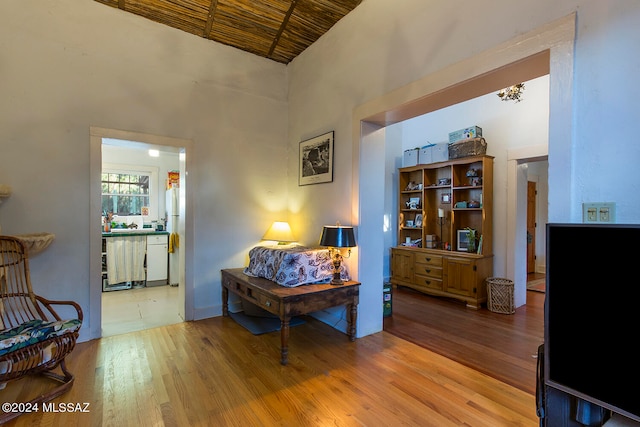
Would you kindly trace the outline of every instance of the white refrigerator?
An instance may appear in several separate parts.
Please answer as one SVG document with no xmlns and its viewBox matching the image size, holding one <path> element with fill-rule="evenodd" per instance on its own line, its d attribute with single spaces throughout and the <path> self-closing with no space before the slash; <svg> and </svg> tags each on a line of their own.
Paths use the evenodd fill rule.
<svg viewBox="0 0 640 427">
<path fill-rule="evenodd" d="M 170 250 L 173 249 L 173 252 L 169 252 L 169 284 L 172 286 L 178 286 L 179 282 L 179 253 L 180 247 L 178 224 L 180 208 L 179 205 L 179 188 L 171 188 L 166 191 L 166 202 L 165 207 L 166 211 L 165 222 L 166 231 L 169 232 L 169 246 Z"/>
</svg>

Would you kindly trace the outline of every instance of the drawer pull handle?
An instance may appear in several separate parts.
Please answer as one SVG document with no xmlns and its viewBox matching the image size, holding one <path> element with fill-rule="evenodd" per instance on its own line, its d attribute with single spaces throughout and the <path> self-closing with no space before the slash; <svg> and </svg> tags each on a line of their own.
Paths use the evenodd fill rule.
<svg viewBox="0 0 640 427">
<path fill-rule="evenodd" d="M 431 261 L 431 258 L 426 258 L 427 261 Z"/>
<path fill-rule="evenodd" d="M 425 283 L 428 285 L 432 284 L 431 283 L 431 281 L 429 280 L 425 280 Z"/>
<path fill-rule="evenodd" d="M 268 307 L 272 306 L 271 305 L 271 302 L 270 301 L 266 301 L 265 305 Z"/>
<path fill-rule="evenodd" d="M 431 271 L 430 269 L 426 269 L 425 267 L 425 271 L 428 273 L 432 272 Z"/>
</svg>

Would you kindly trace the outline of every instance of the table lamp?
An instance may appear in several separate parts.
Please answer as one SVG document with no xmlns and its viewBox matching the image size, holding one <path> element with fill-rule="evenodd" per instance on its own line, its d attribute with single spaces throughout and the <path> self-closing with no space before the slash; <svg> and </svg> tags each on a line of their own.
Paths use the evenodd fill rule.
<svg viewBox="0 0 640 427">
<path fill-rule="evenodd" d="M 289 222 L 275 221 L 267 231 L 262 238 L 262 240 L 276 241 L 280 245 L 285 245 L 296 241 L 293 235 L 290 227 L 288 223 Z"/>
<path fill-rule="evenodd" d="M 353 227 L 346 226 L 342 226 L 338 224 L 335 226 L 324 226 L 322 232 L 320 241 L 320 245 L 329 247 L 329 254 L 333 261 L 334 272 L 333 277 L 330 283 L 334 285 L 341 285 L 345 283 L 340 276 L 340 269 L 343 258 L 341 251 L 341 248 L 349 248 L 357 246 L 354 234 Z M 348 249 L 347 259 L 351 253 L 351 249 Z"/>
</svg>

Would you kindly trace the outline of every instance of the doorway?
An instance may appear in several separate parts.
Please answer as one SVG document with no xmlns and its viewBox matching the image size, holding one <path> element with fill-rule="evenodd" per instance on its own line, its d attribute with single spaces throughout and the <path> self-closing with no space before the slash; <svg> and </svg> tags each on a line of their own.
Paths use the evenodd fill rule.
<svg viewBox="0 0 640 427">
<path fill-rule="evenodd" d="M 549 95 L 549 145 L 523 147 L 516 153 L 507 153 L 506 180 L 506 235 L 504 239 L 504 268 L 497 272 L 515 280 L 514 296 L 516 307 L 523 305 L 526 299 L 526 254 L 524 213 L 520 229 L 518 188 L 519 160 L 531 161 L 553 155 L 563 159 L 572 134 L 571 105 L 572 69 L 574 58 L 576 15 L 572 14 L 484 52 L 440 70 L 354 108 L 352 118 L 353 151 L 352 166 L 354 172 L 352 187 L 352 223 L 358 224 L 359 240 L 366 236 L 368 245 L 359 246 L 356 270 L 358 280 L 364 283 L 384 283 L 385 279 L 382 267 L 373 269 L 369 266 L 388 265 L 390 256 L 387 248 L 395 244 L 390 229 L 394 224 L 385 217 L 385 195 L 393 190 L 386 187 L 384 192 L 369 191 L 371 182 L 384 184 L 384 173 L 392 169 L 386 167 L 384 156 L 375 157 L 370 151 L 384 149 L 375 144 L 388 125 L 439 109 L 503 87 L 517 81 L 525 81 L 540 75 L 550 74 Z M 378 304 L 382 290 L 374 286 L 361 290 L 360 303 L 373 308 L 358 319 L 358 337 L 382 330 L 382 304 Z M 569 202 L 557 196 L 566 191 L 567 176 L 571 169 L 556 167 L 549 170 L 549 181 L 555 182 L 548 206 L 554 206 L 554 212 L 560 212 Z M 384 234 L 380 235 L 380 218 L 384 219 Z M 517 235 L 517 230 L 522 230 L 522 235 Z M 540 64 L 540 73 L 535 72 Z M 366 162 L 363 153 L 367 153 Z"/>
<path fill-rule="evenodd" d="M 102 307 L 102 336 L 109 336 L 183 322 L 184 293 L 179 292 L 179 280 L 169 281 L 170 273 L 178 278 L 179 263 L 169 263 L 169 257 L 175 258 L 179 249 L 171 247 L 173 253 L 169 254 L 169 235 L 166 228 L 168 207 L 165 194 L 169 179 L 179 173 L 181 148 L 161 147 L 137 141 L 102 138 L 103 218 L 107 212 L 114 214 L 113 223 L 129 222 L 135 221 L 141 225 L 145 234 L 134 237 L 147 242 L 145 262 L 143 267 L 147 281 L 109 283 L 107 273 L 103 273 L 103 280 Z M 120 233 L 114 236 L 112 231 L 112 237 L 103 237 L 103 246 L 120 244 L 129 239 Z M 110 264 L 112 255 L 105 255 L 105 268 Z M 122 185 L 123 181 L 136 183 Z M 162 230 L 156 231 L 159 223 Z M 178 181 L 173 186 L 180 186 Z M 129 212 L 136 212 L 130 217 Z"/>
<path fill-rule="evenodd" d="M 535 253 L 536 245 L 536 198 L 537 190 L 535 181 L 528 181 L 527 190 L 527 227 L 526 231 L 527 241 L 527 274 L 535 273 L 535 263 L 536 257 Z"/>
<path fill-rule="evenodd" d="M 526 258 L 526 265 L 527 291 L 533 290 L 539 292 L 544 292 L 546 271 L 546 224 L 548 220 L 548 162 L 546 158 L 540 160 L 527 162 L 526 209 L 526 239 L 527 243 Z"/>
<path fill-rule="evenodd" d="M 90 226 L 96 233 L 90 233 L 90 299 L 89 326 L 91 339 L 99 338 L 103 335 L 102 330 L 102 268 L 100 263 L 102 248 L 102 239 L 97 230 L 102 230 L 101 217 L 101 198 L 102 148 L 103 139 L 109 139 L 125 141 L 130 145 L 140 147 L 179 154 L 179 173 L 182 178 L 180 183 L 182 191 L 180 195 L 180 218 L 177 225 L 180 245 L 179 262 L 178 286 L 172 290 L 166 289 L 166 291 L 176 293 L 166 297 L 175 300 L 180 321 L 186 321 L 193 320 L 193 282 L 192 271 L 188 268 L 186 260 L 192 258 L 193 248 L 193 214 L 187 206 L 191 199 L 191 190 L 186 179 L 193 147 L 192 141 L 188 140 L 103 128 L 91 127 L 90 138 L 90 185 L 91 191 L 90 198 L 91 208 Z M 160 326 L 146 322 L 149 327 Z"/>
</svg>

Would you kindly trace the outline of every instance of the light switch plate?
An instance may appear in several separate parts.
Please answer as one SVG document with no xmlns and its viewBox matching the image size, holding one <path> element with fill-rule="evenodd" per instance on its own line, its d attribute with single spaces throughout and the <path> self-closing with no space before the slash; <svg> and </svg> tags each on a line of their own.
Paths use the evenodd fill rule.
<svg viewBox="0 0 640 427">
<path fill-rule="evenodd" d="M 583 203 L 583 223 L 615 223 L 615 202 L 596 202 L 592 203 Z"/>
</svg>

